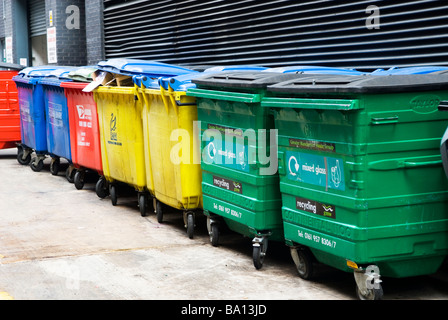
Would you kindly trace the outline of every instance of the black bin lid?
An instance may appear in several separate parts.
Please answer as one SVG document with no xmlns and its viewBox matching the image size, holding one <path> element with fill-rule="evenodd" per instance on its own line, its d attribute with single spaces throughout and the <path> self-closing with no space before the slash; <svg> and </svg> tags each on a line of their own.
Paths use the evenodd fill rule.
<svg viewBox="0 0 448 320">
<path fill-rule="evenodd" d="M 248 89 L 262 89 L 267 87 L 268 85 L 292 79 L 296 77 L 296 74 L 292 73 L 279 73 L 271 72 L 249 71 L 234 71 L 230 72 L 220 72 L 208 74 L 191 80 L 197 85 L 213 87 L 233 88 Z"/>
<path fill-rule="evenodd" d="M 286 93 L 395 93 L 420 91 L 443 90 L 448 89 L 448 72 L 443 72 L 438 74 L 421 74 L 399 75 L 374 75 L 368 74 L 357 76 L 359 75 L 295 75 L 294 79 L 289 80 L 269 85 L 267 90 L 271 92 Z"/>
</svg>

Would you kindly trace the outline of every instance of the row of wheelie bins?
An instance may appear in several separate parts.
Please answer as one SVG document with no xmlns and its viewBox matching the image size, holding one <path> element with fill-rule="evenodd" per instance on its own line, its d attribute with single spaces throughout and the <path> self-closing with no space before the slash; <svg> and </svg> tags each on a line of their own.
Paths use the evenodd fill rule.
<svg viewBox="0 0 448 320">
<path fill-rule="evenodd" d="M 252 239 L 254 267 L 261 269 L 270 240 L 288 244 L 299 275 L 305 279 L 312 279 L 314 263 L 323 263 L 344 271 L 354 271 L 358 297 L 365 299 L 379 299 L 383 295 L 380 277 L 408 277 L 433 273 L 438 270 L 448 252 L 447 182 L 440 157 L 440 141 L 446 128 L 448 113 L 438 112 L 439 101 L 448 100 L 448 73 L 439 67 L 381 70 L 368 74 L 354 70 L 308 66 L 273 68 L 245 66 L 214 67 L 201 72 L 162 63 L 128 59 L 110 59 L 90 68 L 40 67 L 26 70 L 14 78 L 18 87 L 21 112 L 22 143 L 17 157 L 20 163 L 31 162 L 32 170 L 42 169 L 41 161 L 47 156 L 51 157 L 50 171 L 57 175 L 60 157 L 71 163 L 65 176 L 82 190 L 85 173 L 92 171 L 100 176 L 95 189 L 99 198 L 109 197 L 116 206 L 120 184 L 130 185 L 137 191 L 140 214 L 146 216 L 151 204 L 159 222 L 163 222 L 163 211 L 166 206 L 181 210 L 188 237 L 193 237 L 197 213 L 206 215 L 211 244 L 217 247 L 222 226 Z M 79 70 L 89 71 L 88 76 L 79 78 Z"/>
</svg>

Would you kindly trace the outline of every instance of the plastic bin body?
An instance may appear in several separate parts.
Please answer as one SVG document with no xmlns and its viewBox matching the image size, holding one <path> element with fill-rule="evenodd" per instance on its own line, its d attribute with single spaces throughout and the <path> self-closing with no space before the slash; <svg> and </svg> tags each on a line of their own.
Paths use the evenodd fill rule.
<svg viewBox="0 0 448 320">
<path fill-rule="evenodd" d="M 101 157 L 104 176 L 108 182 L 120 181 L 132 186 L 139 191 L 144 191 L 146 187 L 146 177 L 144 157 L 144 144 L 142 122 L 142 101 L 136 98 L 138 93 L 134 87 L 99 87 L 93 91 L 95 101 L 97 105 L 98 118 L 100 133 Z"/>
<path fill-rule="evenodd" d="M 55 156 L 64 158 L 71 162 L 70 126 L 69 119 L 69 115 L 67 101 L 64 90 L 61 86 L 62 82 L 67 81 L 66 76 L 75 68 L 67 67 L 68 68 L 62 67 L 56 69 L 52 72 L 39 80 L 43 87 L 43 93 L 45 105 L 46 127 L 46 133 L 48 153 Z"/>
<path fill-rule="evenodd" d="M 71 155 L 72 161 L 75 168 L 86 168 L 96 171 L 99 175 L 103 175 L 101 153 L 101 148 L 100 133 L 98 117 L 97 106 L 92 92 L 84 92 L 82 91 L 87 84 L 82 82 L 64 82 L 60 84 L 63 89 L 67 99 L 67 103 L 69 119 Z"/>
<path fill-rule="evenodd" d="M 300 244 L 309 247 L 319 261 L 348 272 L 347 259 L 362 265 L 376 264 L 383 276 L 406 277 L 433 273 L 439 268 L 448 251 L 448 183 L 444 177 L 439 147 L 448 116 L 437 111 L 437 103 L 448 96 L 446 77 L 433 78 L 429 75 L 402 76 L 340 77 L 304 77 L 271 86 L 267 92 L 275 97 L 265 98 L 262 105 L 273 110 L 279 137 L 279 168 L 285 238 L 288 245 Z"/>
<path fill-rule="evenodd" d="M 13 79 L 16 83 L 18 94 L 20 113 L 21 140 L 23 145 L 34 150 L 37 154 L 43 154 L 47 153 L 46 125 L 44 92 L 43 87 L 39 82 L 40 78 L 52 71 L 55 67 L 41 67 L 39 68 L 27 68 L 23 70 L 16 76 Z"/>
<path fill-rule="evenodd" d="M 20 116 L 20 112 L 17 87 L 12 78 L 19 73 L 16 71 L 0 71 L 0 149 L 16 147 L 17 144 L 21 142 Z"/>
<path fill-rule="evenodd" d="M 142 114 L 145 151 L 146 176 L 148 189 L 158 200 L 174 208 L 186 210 L 202 209 L 201 172 L 199 159 L 194 160 L 194 154 L 198 154 L 198 145 L 194 140 L 195 136 L 194 123 L 197 119 L 197 108 L 195 98 L 186 96 L 186 92 L 174 91 L 170 88 L 166 89 L 159 87 L 159 89 L 142 87 L 138 90 L 144 101 Z M 185 138 L 184 143 L 176 141 L 180 137 Z M 187 154 L 188 158 L 181 158 Z"/>
<path fill-rule="evenodd" d="M 187 94 L 196 97 L 198 108 L 198 118 L 201 127 L 200 134 L 202 158 L 201 166 L 202 170 L 202 189 L 205 214 L 221 216 L 230 229 L 245 236 L 269 235 L 269 239 L 278 241 L 283 240 L 283 235 L 281 213 L 281 201 L 278 178 L 278 174 L 264 175 L 259 169 L 270 166 L 262 163 L 257 155 L 259 148 L 265 155 L 269 155 L 269 130 L 274 128 L 274 122 L 268 110 L 260 107 L 260 102 L 270 78 L 277 78 L 279 74 L 255 72 L 224 72 L 224 73 L 193 80 L 197 88 L 189 89 Z M 262 130 L 267 134 L 260 138 Z M 219 134 L 213 137 L 213 130 Z M 246 131 L 246 138 L 241 139 Z"/>
</svg>

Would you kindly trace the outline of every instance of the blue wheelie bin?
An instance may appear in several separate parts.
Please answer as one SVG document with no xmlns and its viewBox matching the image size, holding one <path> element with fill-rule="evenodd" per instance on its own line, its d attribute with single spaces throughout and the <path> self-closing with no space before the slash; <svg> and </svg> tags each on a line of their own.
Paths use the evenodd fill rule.
<svg viewBox="0 0 448 320">
<path fill-rule="evenodd" d="M 40 169 L 37 165 L 39 163 L 39 159 L 43 159 L 48 152 L 46 134 L 45 100 L 43 86 L 39 81 L 42 78 L 55 70 L 55 66 L 41 66 L 39 67 L 31 67 L 21 70 L 17 76 L 13 77 L 18 90 L 18 94 L 20 113 L 21 141 L 21 147 L 17 158 L 20 164 L 27 164 L 31 163 L 31 168 L 34 170 Z M 36 158 L 31 161 L 31 156 L 34 151 Z"/>
<path fill-rule="evenodd" d="M 67 98 L 65 95 L 64 88 L 60 86 L 62 82 L 72 81 L 68 76 L 70 72 L 76 70 L 76 67 L 57 67 L 38 81 L 42 86 L 45 106 L 46 126 L 46 134 L 48 153 L 51 156 L 50 169 L 51 174 L 58 175 L 60 166 L 60 158 L 66 159 L 70 164 L 66 171 L 66 177 L 69 182 L 73 182 L 75 172 L 71 159 L 70 131 L 69 122 L 69 116 L 67 102 Z M 35 165 L 38 170 L 42 169 L 43 159 L 39 159 Z"/>
</svg>

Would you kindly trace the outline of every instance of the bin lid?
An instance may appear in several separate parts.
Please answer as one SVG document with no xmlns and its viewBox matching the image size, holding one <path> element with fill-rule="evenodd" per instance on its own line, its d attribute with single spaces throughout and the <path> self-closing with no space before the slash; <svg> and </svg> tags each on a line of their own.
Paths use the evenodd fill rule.
<svg viewBox="0 0 448 320">
<path fill-rule="evenodd" d="M 69 77 L 69 73 L 77 69 L 75 68 L 77 67 L 73 67 L 61 66 L 63 67 L 58 67 L 53 70 L 49 72 L 44 76 L 39 78 L 39 84 L 58 86 L 63 82 L 72 81 Z"/>
<path fill-rule="evenodd" d="M 234 71 L 262 71 L 268 69 L 265 67 L 260 66 L 244 65 L 230 65 L 228 66 L 216 66 L 207 68 L 203 71 L 204 73 L 209 72 L 215 72 Z"/>
<path fill-rule="evenodd" d="M 13 78 L 14 81 L 25 83 L 31 83 L 35 84 L 43 78 L 48 77 L 57 78 L 66 76 L 70 70 L 75 67 L 46 66 L 38 66 L 36 67 L 29 67 L 24 69 L 20 71 L 18 75 Z"/>
<path fill-rule="evenodd" d="M 378 69 L 372 72 L 373 75 L 385 75 L 390 74 L 394 75 L 401 74 L 424 74 L 433 73 L 441 71 L 448 70 L 448 67 L 444 66 L 417 66 L 415 67 L 402 67 L 404 68 L 393 67 L 387 70 L 382 69 Z"/>
<path fill-rule="evenodd" d="M 132 59 L 114 58 L 106 61 L 99 62 L 97 68 L 103 71 L 130 76 L 139 75 L 144 75 L 155 78 L 162 76 L 175 76 L 179 75 L 194 72 L 198 72 L 193 70 L 192 70 L 178 66 L 163 63 L 155 61 L 148 61 L 146 60 Z"/>
<path fill-rule="evenodd" d="M 193 73 L 166 78 L 159 78 L 159 85 L 162 85 L 167 90 L 169 85 L 174 91 L 182 91 L 186 92 L 188 89 L 196 87 L 196 84 L 192 82 L 192 80 L 202 76 L 215 73 L 219 73 L 229 71 L 237 71 L 239 72 L 244 71 L 248 71 L 257 72 L 267 69 L 264 67 L 253 66 L 241 65 L 234 65 L 230 66 L 217 66 L 209 68 L 205 70 L 201 73 Z"/>
<path fill-rule="evenodd" d="M 261 72 L 270 72 L 291 73 L 295 73 L 302 74 L 300 73 L 313 74 L 345 74 L 360 75 L 364 73 L 353 69 L 341 68 L 328 67 L 318 66 L 304 66 L 300 65 L 296 66 L 276 67 L 267 69 Z"/>
<path fill-rule="evenodd" d="M 448 73 L 444 75 L 430 74 L 390 75 L 377 75 L 365 74 L 360 76 L 350 75 L 324 75 L 320 74 L 314 75 L 296 75 L 295 79 L 276 83 L 269 86 L 268 91 L 272 92 L 295 93 L 391 93 L 438 90 L 444 90 L 448 89 Z"/>
<path fill-rule="evenodd" d="M 74 70 L 70 71 L 68 74 L 68 78 L 74 81 L 89 82 L 93 81 L 93 75 L 97 68 L 93 66 L 82 66 L 84 67 L 79 67 Z"/>
<path fill-rule="evenodd" d="M 248 71 L 235 71 L 231 72 L 204 73 L 201 77 L 198 77 L 191 80 L 194 84 L 205 86 L 229 88 L 250 88 L 255 89 L 266 88 L 268 85 L 295 78 L 298 75 L 294 73 L 280 73 L 270 72 Z"/>
</svg>

